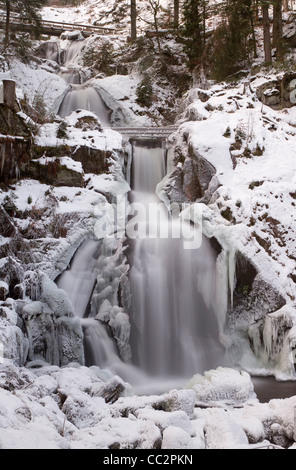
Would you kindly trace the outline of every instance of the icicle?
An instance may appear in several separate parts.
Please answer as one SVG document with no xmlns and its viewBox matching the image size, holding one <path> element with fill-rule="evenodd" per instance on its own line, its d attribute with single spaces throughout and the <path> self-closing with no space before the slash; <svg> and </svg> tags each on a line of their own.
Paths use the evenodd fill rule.
<svg viewBox="0 0 296 470">
<path fill-rule="evenodd" d="M 3 173 L 5 161 L 5 144 L 1 144 L 0 148 L 1 150 L 1 176 Z"/>
<path fill-rule="evenodd" d="M 237 252 L 235 248 L 231 248 L 231 249 L 228 253 L 228 281 L 230 293 L 230 297 L 231 309 L 233 308 L 233 297 L 236 280 L 236 254 Z"/>
<path fill-rule="evenodd" d="M 216 312 L 219 329 L 220 337 L 223 333 L 225 323 L 228 306 L 228 274 L 227 253 L 224 249 L 217 258 L 216 265 Z"/>
<path fill-rule="evenodd" d="M 20 178 L 20 169 L 17 163 L 15 166 L 15 175 L 17 180 L 21 179 Z"/>
</svg>

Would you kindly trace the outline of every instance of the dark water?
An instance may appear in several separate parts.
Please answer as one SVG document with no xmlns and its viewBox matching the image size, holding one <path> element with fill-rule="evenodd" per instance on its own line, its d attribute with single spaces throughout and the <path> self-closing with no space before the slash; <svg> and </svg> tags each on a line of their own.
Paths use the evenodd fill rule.
<svg viewBox="0 0 296 470">
<path fill-rule="evenodd" d="M 268 402 L 273 399 L 282 399 L 291 397 L 296 395 L 296 381 L 281 382 L 277 381 L 274 377 L 252 377 L 252 381 L 254 385 L 254 389 L 260 402 L 264 403 Z"/>
</svg>

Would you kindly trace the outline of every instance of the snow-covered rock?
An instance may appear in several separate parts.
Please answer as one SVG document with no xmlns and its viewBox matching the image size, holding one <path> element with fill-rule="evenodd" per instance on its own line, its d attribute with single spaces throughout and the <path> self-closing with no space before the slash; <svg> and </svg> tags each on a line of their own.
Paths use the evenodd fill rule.
<svg viewBox="0 0 296 470">
<path fill-rule="evenodd" d="M 206 371 L 203 376 L 198 374 L 194 376 L 187 385 L 188 388 L 192 388 L 196 394 L 196 400 L 202 402 L 211 402 L 222 401 L 234 403 L 244 402 L 248 400 L 256 398 L 254 391 L 254 387 L 252 383 L 250 375 L 246 372 L 233 370 L 228 368 L 219 367 L 215 370 Z"/>
</svg>

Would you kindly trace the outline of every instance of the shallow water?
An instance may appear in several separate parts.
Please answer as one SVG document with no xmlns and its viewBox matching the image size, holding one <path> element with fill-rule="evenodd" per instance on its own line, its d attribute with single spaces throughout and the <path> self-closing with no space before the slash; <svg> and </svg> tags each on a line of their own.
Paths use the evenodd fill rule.
<svg viewBox="0 0 296 470">
<path fill-rule="evenodd" d="M 268 402 L 273 399 L 283 399 L 291 397 L 296 395 L 296 381 L 292 381 L 282 382 L 278 381 L 273 377 L 252 377 L 252 381 L 254 385 L 254 389 L 260 402 L 264 403 Z"/>
</svg>

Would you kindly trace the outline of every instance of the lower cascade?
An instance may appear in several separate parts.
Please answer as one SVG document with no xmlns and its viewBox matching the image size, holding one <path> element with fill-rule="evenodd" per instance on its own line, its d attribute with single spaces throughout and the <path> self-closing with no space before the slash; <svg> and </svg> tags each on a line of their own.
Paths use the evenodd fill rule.
<svg viewBox="0 0 296 470">
<path fill-rule="evenodd" d="M 180 237 L 174 238 L 172 234 L 174 221 L 155 193 L 156 186 L 165 175 L 165 153 L 161 146 L 152 148 L 140 142 L 134 146 L 132 173 L 132 185 L 131 200 L 145 207 L 145 214 L 149 219 L 146 227 L 147 233 L 145 238 L 136 238 L 133 244 L 130 277 L 131 295 L 132 347 L 135 363 L 144 371 L 157 376 L 188 376 L 219 365 L 219 358 L 223 353 L 218 340 L 218 327 L 213 307 L 215 294 L 215 257 L 208 240 L 204 238 L 201 248 L 186 249 L 180 229 Z M 145 225 L 145 219 L 138 222 Z M 213 298 L 208 298 L 210 292 Z"/>
<path fill-rule="evenodd" d="M 98 313 L 91 306 L 97 275 L 102 275 L 104 254 L 101 249 L 102 242 L 98 240 L 85 240 L 77 252 L 69 269 L 64 272 L 57 281 L 58 286 L 68 292 L 76 313 L 81 319 L 84 333 L 85 355 L 86 364 L 108 368 L 130 383 L 138 393 L 157 392 L 181 385 L 193 375 L 224 364 L 224 350 L 219 341 L 218 323 L 215 312 L 216 292 L 216 255 L 210 244 L 209 240 L 204 237 L 200 248 L 186 249 L 186 242 L 184 238 L 181 224 L 180 237 L 171 236 L 176 222 L 156 194 L 156 187 L 165 175 L 165 150 L 159 141 L 139 141 L 133 144 L 133 156 L 131 172 L 131 190 L 129 194 L 130 207 L 136 214 L 136 226 L 140 232 L 130 238 L 127 230 L 129 272 L 128 276 L 130 296 L 129 319 L 131 326 L 130 342 L 131 352 L 131 364 L 122 360 L 118 347 L 109 326 L 94 316 Z M 101 307 L 104 301 L 104 295 L 95 308 Z M 131 228 L 131 222 L 127 222 L 127 228 Z"/>
</svg>

